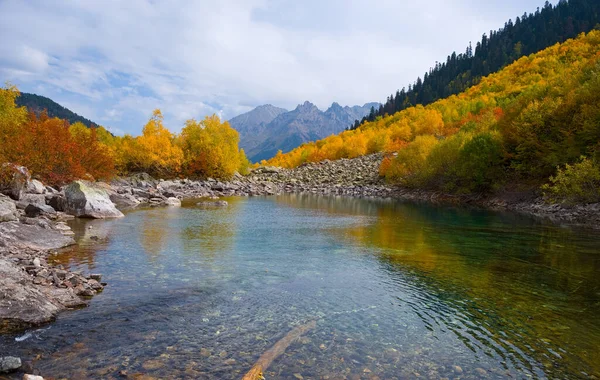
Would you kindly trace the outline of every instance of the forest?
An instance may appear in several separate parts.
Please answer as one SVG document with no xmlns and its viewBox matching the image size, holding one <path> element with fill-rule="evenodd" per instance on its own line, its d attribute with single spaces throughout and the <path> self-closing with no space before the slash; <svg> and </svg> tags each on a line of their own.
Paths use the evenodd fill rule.
<svg viewBox="0 0 600 380">
<path fill-rule="evenodd" d="M 534 13 L 524 14 L 513 21 L 509 20 L 501 29 L 484 34 L 474 48 L 470 42 L 464 53 L 448 55 L 446 62 L 439 62 L 413 84 L 389 96 L 379 109 L 372 108 L 370 113 L 360 121 L 356 120 L 351 130 L 368 121 L 374 121 L 379 116 L 385 116 L 419 104 L 426 105 L 449 96 L 457 94 L 478 83 L 485 76 L 497 71 L 520 58 L 540 51 L 557 43 L 561 43 L 582 33 L 586 33 L 600 25 L 600 2 L 593 0 L 561 0 L 554 6 L 547 1 L 543 7 Z"/>
<path fill-rule="evenodd" d="M 477 193 L 494 191 L 509 183 L 520 183 L 538 187 L 546 182 L 545 191 L 550 196 L 566 197 L 574 201 L 587 201 L 599 199 L 600 123 L 600 31 L 593 31 L 518 60 L 499 72 L 483 78 L 479 84 L 458 95 L 454 95 L 426 106 L 418 105 L 361 125 L 358 129 L 346 131 L 316 142 L 305 144 L 286 154 L 279 154 L 265 164 L 292 168 L 307 162 L 354 157 L 377 152 L 387 153 L 379 173 L 390 181 L 407 187 L 432 189 L 455 193 Z"/>
<path fill-rule="evenodd" d="M 86 118 L 77 114 L 46 97 L 34 94 L 26 93 L 21 92 L 14 102 L 20 107 L 23 106 L 39 115 L 44 111 L 46 111 L 47 115 L 51 117 L 55 117 L 66 120 L 71 124 L 79 122 L 90 128 L 98 125 L 97 124 Z"/>
<path fill-rule="evenodd" d="M 27 167 L 35 177 L 49 184 L 60 185 L 79 178 L 98 179 L 109 179 L 118 174 L 142 171 L 161 178 L 172 178 L 183 176 L 194 178 L 229 178 L 237 171 L 243 173 L 247 171 L 250 164 L 243 151 L 238 148 L 239 137 L 237 132 L 216 116 L 206 117 L 203 121 L 188 120 L 180 134 L 173 134 L 165 127 L 161 110 L 155 110 L 140 136 L 115 136 L 101 126 L 89 127 L 80 122 L 70 123 L 66 120 L 48 117 L 46 111 L 37 113 L 18 106 L 16 100 L 20 94 L 13 85 L 0 89 L 0 163 L 9 162 Z"/>
</svg>

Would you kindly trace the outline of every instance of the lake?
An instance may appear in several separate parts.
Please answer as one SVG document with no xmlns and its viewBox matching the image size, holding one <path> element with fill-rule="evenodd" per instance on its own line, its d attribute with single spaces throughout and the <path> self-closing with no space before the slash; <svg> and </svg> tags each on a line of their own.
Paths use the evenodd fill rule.
<svg viewBox="0 0 600 380">
<path fill-rule="evenodd" d="M 395 201 L 296 195 L 263 198 L 231 198 L 226 209 L 205 209 L 188 200 L 182 207 L 135 210 L 119 220 L 72 221 L 80 245 L 55 257 L 55 262 L 88 273 L 101 273 L 108 285 L 103 293 L 93 298 L 88 308 L 61 314 L 55 323 L 32 332 L 27 340 L 22 334 L 0 337 L 0 353 L 32 358 L 44 377 L 78 379 L 101 378 L 195 378 L 240 379 L 263 353 L 297 326 L 316 321 L 316 327 L 298 338 L 265 372 L 266 378 L 310 379 L 499 378 L 577 378 L 600 375 L 600 232 L 559 226 L 515 214 L 413 204 Z"/>
</svg>

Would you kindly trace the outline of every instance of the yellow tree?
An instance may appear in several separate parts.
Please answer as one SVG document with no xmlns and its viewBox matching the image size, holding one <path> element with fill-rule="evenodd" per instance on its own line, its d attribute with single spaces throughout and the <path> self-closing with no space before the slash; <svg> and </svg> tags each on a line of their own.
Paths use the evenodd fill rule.
<svg viewBox="0 0 600 380">
<path fill-rule="evenodd" d="M 249 164 L 244 153 L 238 149 L 239 135 L 227 122 L 222 123 L 217 115 L 213 115 L 200 122 L 193 120 L 188 120 L 179 137 L 179 144 L 184 153 L 185 161 L 184 165 L 186 175 L 192 176 L 203 177 L 230 178 L 238 170 L 246 170 Z"/>
<path fill-rule="evenodd" d="M 153 110 L 153 115 L 143 129 L 142 136 L 136 138 L 138 153 L 133 155 L 133 159 L 139 168 L 148 172 L 154 175 L 165 176 L 177 175 L 180 171 L 183 160 L 183 153 L 180 147 L 174 144 L 174 136 L 163 124 L 163 116 L 160 109 Z"/>
</svg>

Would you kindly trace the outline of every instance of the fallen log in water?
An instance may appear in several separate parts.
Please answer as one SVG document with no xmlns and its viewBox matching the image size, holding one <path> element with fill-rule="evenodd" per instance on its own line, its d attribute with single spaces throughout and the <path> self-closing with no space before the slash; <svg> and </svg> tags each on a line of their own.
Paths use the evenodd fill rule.
<svg viewBox="0 0 600 380">
<path fill-rule="evenodd" d="M 303 325 L 297 326 L 281 339 L 272 347 L 263 354 L 254 365 L 250 371 L 241 380 L 257 380 L 264 379 L 263 373 L 274 360 L 285 352 L 291 343 L 310 330 L 316 328 L 316 321 L 314 320 Z"/>
</svg>

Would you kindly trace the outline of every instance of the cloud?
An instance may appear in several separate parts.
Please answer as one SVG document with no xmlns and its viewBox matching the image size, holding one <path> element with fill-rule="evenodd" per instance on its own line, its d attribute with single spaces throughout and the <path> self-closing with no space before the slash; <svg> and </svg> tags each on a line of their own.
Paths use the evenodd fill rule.
<svg viewBox="0 0 600 380">
<path fill-rule="evenodd" d="M 437 61 L 441 61 L 454 50 L 462 51 L 470 40 L 476 42 L 484 32 L 501 27 L 507 20 L 541 5 L 540 1 L 526 0 L 487 1 L 461 0 L 454 1 L 432 0 L 422 2 L 385 0 L 375 3 L 365 0 L 238 0 L 206 1 L 99 0 L 58 2 L 6 0 L 0 3 L 0 79 L 12 81 L 23 91 L 45 90 L 42 94 L 60 102 L 78 105 L 83 115 L 129 133 L 138 134 L 154 108 L 161 108 L 171 129 L 178 130 L 187 118 L 200 118 L 212 112 L 230 118 L 255 106 L 267 103 L 289 108 L 308 99 L 324 109 L 334 101 L 350 105 L 382 100 L 392 92 L 412 82 Z"/>
</svg>

